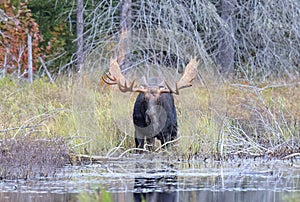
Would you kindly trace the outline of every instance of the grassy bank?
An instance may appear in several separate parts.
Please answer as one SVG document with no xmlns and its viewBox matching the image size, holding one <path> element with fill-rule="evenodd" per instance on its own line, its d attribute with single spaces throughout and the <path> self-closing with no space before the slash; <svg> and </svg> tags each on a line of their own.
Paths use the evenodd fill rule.
<svg viewBox="0 0 300 202">
<path fill-rule="evenodd" d="M 85 76 L 80 80 L 67 77 L 58 79 L 53 85 L 42 79 L 36 80 L 33 84 L 19 83 L 6 79 L 0 79 L 0 126 L 1 148 L 5 146 L 5 151 L 11 155 L 17 155 L 21 151 L 14 150 L 13 144 L 7 144 L 12 140 L 24 140 L 24 144 L 28 145 L 27 149 L 23 148 L 24 152 L 28 152 L 28 148 L 36 141 L 51 140 L 55 149 L 64 152 L 57 152 L 57 158 L 65 153 L 95 155 L 111 157 L 117 157 L 133 152 L 134 142 L 133 135 L 134 131 L 131 116 L 136 94 L 122 94 L 116 88 L 99 85 L 100 75 Z M 299 81 L 283 82 L 278 80 L 275 86 L 272 82 L 267 83 L 251 84 L 244 82 L 235 82 L 208 84 L 204 85 L 196 82 L 192 88 L 182 90 L 180 96 L 174 96 L 178 113 L 179 137 L 173 148 L 169 152 L 175 153 L 178 158 L 190 159 L 197 157 L 203 159 L 209 158 L 218 159 L 225 159 L 234 156 L 245 157 L 262 156 L 283 158 L 300 150 L 300 88 Z M 55 144 L 58 137 L 63 142 L 64 148 Z M 157 144 L 157 152 L 161 151 Z M 3 151 L 1 158 L 5 158 Z"/>
</svg>

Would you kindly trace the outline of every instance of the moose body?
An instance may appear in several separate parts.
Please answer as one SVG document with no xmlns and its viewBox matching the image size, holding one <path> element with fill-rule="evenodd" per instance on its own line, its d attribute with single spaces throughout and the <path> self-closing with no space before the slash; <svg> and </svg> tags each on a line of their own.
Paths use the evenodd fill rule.
<svg viewBox="0 0 300 202">
<path fill-rule="evenodd" d="M 161 145 L 168 146 L 167 142 L 171 141 L 177 138 L 177 116 L 174 101 L 173 95 L 170 93 L 165 93 L 155 97 L 155 90 L 152 95 L 148 95 L 144 93 L 140 93 L 137 97 L 134 105 L 133 116 L 133 120 L 135 128 L 135 143 L 137 148 L 144 148 L 145 139 L 149 149 L 153 148 L 155 138 L 161 141 Z"/>
<path fill-rule="evenodd" d="M 179 90 L 185 88 L 192 86 L 192 82 L 196 76 L 198 63 L 197 59 L 195 58 L 190 60 L 189 64 L 187 65 L 181 79 L 176 84 L 176 88 L 174 91 L 166 81 L 162 81 L 158 78 L 153 78 L 145 85 L 138 87 L 135 86 L 135 81 L 131 82 L 127 81 L 121 72 L 117 59 L 111 60 L 109 72 L 102 78 L 107 84 L 112 85 L 117 84 L 121 92 L 138 92 L 139 94 L 136 99 L 133 112 L 133 120 L 135 128 L 135 142 L 137 148 L 144 148 L 146 139 L 147 148 L 152 150 L 155 138 L 159 139 L 164 147 L 169 144 L 167 143 L 177 138 L 177 119 L 176 110 L 174 102 L 173 94 L 179 94 Z"/>
</svg>

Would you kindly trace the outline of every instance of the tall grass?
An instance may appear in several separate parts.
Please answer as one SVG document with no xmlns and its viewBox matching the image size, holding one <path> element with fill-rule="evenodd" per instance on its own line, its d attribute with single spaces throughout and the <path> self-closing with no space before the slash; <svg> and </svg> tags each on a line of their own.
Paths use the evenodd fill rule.
<svg viewBox="0 0 300 202">
<path fill-rule="evenodd" d="M 185 159 L 196 158 L 228 158 L 234 156 L 246 157 L 253 156 L 263 156 L 282 157 L 299 151 L 300 145 L 300 105 L 299 101 L 300 93 L 299 84 L 285 84 L 274 86 L 270 83 L 251 85 L 244 82 L 223 84 L 207 86 L 196 83 L 193 87 L 183 90 L 175 99 L 178 114 L 179 136 L 172 150 L 172 154 Z M 131 152 L 130 148 L 134 148 L 134 130 L 131 115 L 136 95 L 133 93 L 123 94 L 113 87 L 99 85 L 100 75 L 86 75 L 79 79 L 74 79 L 67 77 L 59 78 L 53 85 L 42 79 L 38 79 L 31 85 L 23 83 L 17 83 L 8 79 L 0 80 L 1 93 L 0 114 L 0 135 L 2 145 L 4 139 L 32 138 L 32 140 L 39 139 L 64 138 L 71 153 L 79 154 L 98 155 L 110 157 L 124 155 Z"/>
</svg>

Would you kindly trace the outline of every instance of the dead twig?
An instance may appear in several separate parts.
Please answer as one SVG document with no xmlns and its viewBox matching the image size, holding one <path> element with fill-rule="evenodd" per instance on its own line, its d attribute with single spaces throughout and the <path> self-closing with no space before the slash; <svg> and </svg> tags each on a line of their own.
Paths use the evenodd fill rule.
<svg viewBox="0 0 300 202">
<path fill-rule="evenodd" d="M 295 153 L 288 155 L 282 158 L 283 160 L 293 158 L 293 157 L 300 156 L 300 153 Z"/>
<path fill-rule="evenodd" d="M 40 60 L 40 61 L 46 73 L 50 80 L 50 83 L 54 83 L 54 81 L 50 73 L 47 68 L 47 67 L 44 62 L 44 60 L 40 57 L 37 58 Z"/>
</svg>

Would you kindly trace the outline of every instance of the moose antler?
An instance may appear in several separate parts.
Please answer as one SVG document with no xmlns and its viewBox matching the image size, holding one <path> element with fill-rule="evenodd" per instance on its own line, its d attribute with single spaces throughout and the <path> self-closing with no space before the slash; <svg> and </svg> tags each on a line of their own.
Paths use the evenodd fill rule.
<svg viewBox="0 0 300 202">
<path fill-rule="evenodd" d="M 111 57 L 110 62 L 110 66 L 109 73 L 106 73 L 106 75 L 109 80 L 103 77 L 102 78 L 104 82 L 110 85 L 118 84 L 125 85 L 126 81 L 126 80 L 122 73 L 121 74 L 121 70 L 117 61 L 117 59 L 112 59 Z"/>
<path fill-rule="evenodd" d="M 110 66 L 109 71 L 110 72 L 105 74 L 107 78 L 106 79 L 104 75 L 102 78 L 104 82 L 110 85 L 114 85 L 117 84 L 121 92 L 146 92 L 146 89 L 133 89 L 135 81 L 128 85 L 128 83 L 122 73 L 119 65 L 117 61 L 117 59 L 112 59 L 111 57 L 110 62 Z"/>
<path fill-rule="evenodd" d="M 121 92 L 140 92 L 145 93 L 149 91 L 147 88 L 134 88 L 135 81 L 134 81 L 130 84 L 129 85 L 122 73 L 119 65 L 117 61 L 117 59 L 112 59 L 111 57 L 109 73 L 106 73 L 106 78 L 102 77 L 103 81 L 109 85 L 113 85 L 117 84 Z M 179 94 L 179 90 L 185 88 L 192 86 L 192 82 L 195 78 L 197 73 L 197 67 L 199 63 L 199 62 L 196 58 L 192 58 L 186 67 L 182 77 L 181 78 L 176 84 L 176 90 L 173 90 L 167 82 L 165 80 L 165 83 L 168 89 L 164 88 L 159 88 L 157 91 L 158 94 L 165 93 L 173 93 L 178 95 Z"/>
<path fill-rule="evenodd" d="M 199 63 L 199 61 L 195 58 L 191 58 L 190 62 L 187 65 L 184 72 L 182 77 L 181 78 L 176 84 L 176 90 L 174 91 L 166 81 L 165 84 L 167 85 L 168 89 L 163 89 L 162 88 L 161 93 L 173 93 L 178 95 L 179 94 L 179 90 L 185 88 L 192 86 L 192 82 L 195 78 L 197 73 L 197 67 Z"/>
</svg>

